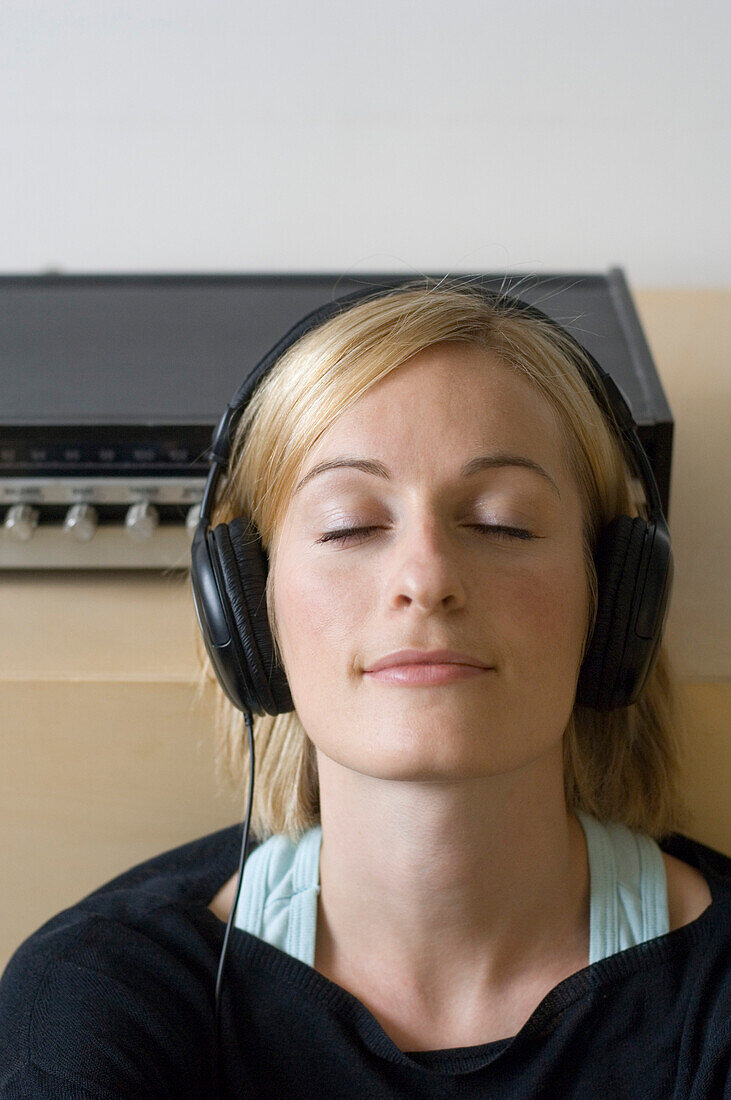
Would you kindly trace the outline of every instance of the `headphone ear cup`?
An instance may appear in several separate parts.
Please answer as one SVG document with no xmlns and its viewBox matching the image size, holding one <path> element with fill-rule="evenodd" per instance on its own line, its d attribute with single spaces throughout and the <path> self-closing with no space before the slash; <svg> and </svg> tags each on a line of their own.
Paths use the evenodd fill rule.
<svg viewBox="0 0 731 1100">
<path fill-rule="evenodd" d="M 629 633 L 632 627 L 641 560 L 648 529 L 646 521 L 640 517 L 618 516 L 599 535 L 595 552 L 598 595 L 598 606 L 593 634 L 582 664 L 577 687 L 577 704 L 600 710 L 606 710 L 629 704 L 634 692 L 636 676 L 624 663 Z"/>
<path fill-rule="evenodd" d="M 277 661 L 266 609 L 266 585 L 268 565 L 259 534 L 254 525 L 239 517 L 228 524 L 219 525 L 211 533 L 214 540 L 230 617 L 234 627 L 234 641 L 242 666 L 243 678 L 253 691 L 252 707 L 246 707 L 256 713 L 278 714 L 293 711 L 294 705 L 284 671 Z"/>
</svg>

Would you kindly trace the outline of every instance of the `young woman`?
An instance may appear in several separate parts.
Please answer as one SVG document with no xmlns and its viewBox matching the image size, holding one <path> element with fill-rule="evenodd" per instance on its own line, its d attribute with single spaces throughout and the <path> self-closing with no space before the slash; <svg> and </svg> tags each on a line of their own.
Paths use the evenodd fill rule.
<svg viewBox="0 0 731 1100">
<path fill-rule="evenodd" d="M 136 867 L 47 924 L 18 949 L 1 986 L 0 1096 L 138 1097 L 616 1097 L 722 1097 L 729 1059 L 729 859 L 677 831 L 687 826 L 674 688 L 663 648 L 650 654 L 634 698 L 629 682 L 607 687 L 608 663 L 622 667 L 623 653 L 596 651 L 596 635 L 627 613 L 626 574 L 641 565 L 647 507 L 611 404 L 592 381 L 592 362 L 559 327 L 529 309 L 471 286 L 442 284 L 395 287 L 327 311 L 284 342 L 219 435 L 222 474 L 204 511 L 208 580 L 194 563 L 197 608 L 209 652 L 203 674 L 220 678 L 221 758 L 243 791 L 250 782 L 245 720 L 252 723 L 256 766 L 248 857 L 237 902 L 238 825 Z M 219 617 L 201 602 L 212 597 L 227 605 Z M 213 1000 L 223 941 L 228 953 Z M 261 545 L 262 573 L 251 580 Z"/>
</svg>

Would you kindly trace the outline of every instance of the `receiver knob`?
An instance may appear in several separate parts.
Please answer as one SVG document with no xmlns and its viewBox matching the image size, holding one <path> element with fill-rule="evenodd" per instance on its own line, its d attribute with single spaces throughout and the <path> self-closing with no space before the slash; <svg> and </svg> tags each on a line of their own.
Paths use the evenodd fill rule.
<svg viewBox="0 0 731 1100">
<path fill-rule="evenodd" d="M 157 509 L 147 501 L 141 501 L 132 505 L 128 510 L 125 521 L 125 525 L 128 532 L 135 539 L 142 540 L 151 537 L 159 521 L 159 515 Z"/>
<path fill-rule="evenodd" d="M 39 512 L 37 508 L 23 504 L 15 504 L 8 509 L 4 523 L 4 527 L 12 537 L 22 541 L 29 540 L 38 524 Z"/>
<path fill-rule="evenodd" d="M 186 529 L 192 534 L 194 533 L 199 523 L 201 511 L 201 504 L 198 503 L 191 506 L 187 512 L 186 521 Z"/>
<path fill-rule="evenodd" d="M 64 521 L 63 528 L 74 538 L 80 541 L 89 541 L 93 536 L 97 527 L 97 513 L 94 507 L 86 503 L 77 503 L 69 508 Z"/>
</svg>

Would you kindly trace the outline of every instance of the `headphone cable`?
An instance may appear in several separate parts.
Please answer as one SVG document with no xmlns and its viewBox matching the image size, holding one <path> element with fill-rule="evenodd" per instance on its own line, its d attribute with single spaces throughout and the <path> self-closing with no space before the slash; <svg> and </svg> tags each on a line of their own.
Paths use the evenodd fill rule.
<svg viewBox="0 0 731 1100">
<path fill-rule="evenodd" d="M 218 1090 L 220 1047 L 220 1016 L 222 983 L 226 955 L 232 926 L 238 903 L 243 880 L 243 871 L 245 860 L 253 798 L 255 762 L 254 748 L 253 721 L 251 713 L 245 709 L 244 716 L 248 732 L 249 750 L 249 788 L 247 808 L 243 826 L 242 842 L 238 867 L 238 881 L 234 900 L 229 914 L 218 968 L 215 991 L 215 1046 L 214 1081 L 215 1095 Z"/>
</svg>

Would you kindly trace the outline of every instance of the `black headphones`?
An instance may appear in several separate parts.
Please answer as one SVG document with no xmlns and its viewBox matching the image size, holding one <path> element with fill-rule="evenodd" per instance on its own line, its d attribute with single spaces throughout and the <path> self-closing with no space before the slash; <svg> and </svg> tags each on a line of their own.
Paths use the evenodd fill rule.
<svg viewBox="0 0 731 1100">
<path fill-rule="evenodd" d="M 614 381 L 570 334 L 544 313 L 522 300 L 489 290 L 471 280 L 469 292 L 477 291 L 498 309 L 519 310 L 556 328 L 578 349 L 576 366 L 640 474 L 645 490 L 649 518 L 618 516 L 599 535 L 594 554 L 598 584 L 598 607 L 594 629 L 578 676 L 576 703 L 601 711 L 630 705 L 637 700 L 656 660 L 664 628 L 673 572 L 669 532 L 649 459 L 640 443 L 629 404 Z M 396 280 L 358 291 L 323 305 L 298 321 L 256 365 L 234 395 L 212 436 L 211 464 L 191 551 L 191 582 L 197 618 L 213 668 L 226 695 L 237 708 L 251 714 L 280 714 L 295 709 L 284 670 L 277 661 L 264 599 L 268 564 L 258 531 L 245 516 L 208 530 L 218 481 L 228 466 L 232 434 L 259 381 L 298 338 L 359 302 L 415 287 L 412 280 Z M 466 288 L 441 279 L 431 291 Z M 593 366 L 590 374 L 583 365 L 581 352 Z"/>
</svg>

